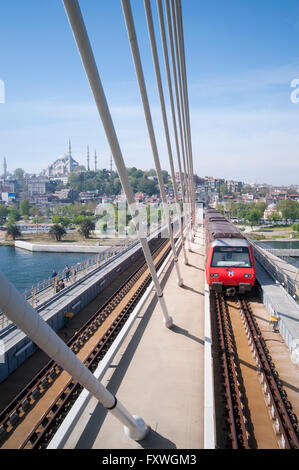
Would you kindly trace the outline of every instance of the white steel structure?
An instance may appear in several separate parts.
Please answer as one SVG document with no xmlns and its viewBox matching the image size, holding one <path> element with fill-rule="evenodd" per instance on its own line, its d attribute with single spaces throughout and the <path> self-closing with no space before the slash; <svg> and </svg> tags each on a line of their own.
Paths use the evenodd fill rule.
<svg viewBox="0 0 299 470">
<path fill-rule="evenodd" d="M 169 315 L 151 255 L 147 241 L 145 237 L 140 236 L 139 211 L 136 205 L 128 177 L 126 168 L 108 105 L 92 50 L 80 8 L 77 0 L 63 0 L 64 5 L 85 70 L 103 125 L 111 150 L 114 160 L 128 204 L 144 254 L 147 263 L 152 277 L 163 314 L 163 319 L 165 326 L 169 328 L 173 326 L 173 320 Z"/>
<path fill-rule="evenodd" d="M 186 134 L 188 153 L 189 157 L 190 179 L 191 200 L 192 216 L 192 227 L 194 231 L 195 215 L 195 202 L 194 179 L 193 158 L 192 151 L 191 134 L 190 121 L 189 104 L 187 86 L 186 64 L 185 57 L 185 52 L 183 34 L 183 26 L 182 17 L 181 0 L 172 0 L 173 18 L 174 22 L 176 16 L 176 21 L 178 44 L 179 48 L 178 61 L 180 63 L 181 71 L 181 76 L 183 92 L 184 111 L 185 115 Z"/>
<path fill-rule="evenodd" d="M 183 162 L 184 174 L 183 180 L 186 191 L 186 212 L 188 232 L 188 250 L 191 251 L 191 221 L 190 212 L 191 200 L 189 174 L 187 163 L 187 158 L 186 141 L 184 138 L 186 134 L 183 131 L 183 108 L 181 88 L 179 87 L 180 83 L 180 74 L 179 65 L 177 68 L 177 46 L 176 48 L 176 53 L 174 43 L 177 45 L 177 41 L 173 38 L 176 37 L 175 30 L 172 25 L 169 1 L 165 0 L 168 31 L 169 41 L 171 54 L 173 78 L 174 82 L 176 100 L 177 110 L 179 129 L 181 149 Z"/>
<path fill-rule="evenodd" d="M 186 207 L 186 203 L 184 182 L 182 174 L 181 154 L 179 145 L 177 125 L 176 118 L 172 85 L 168 53 L 163 12 L 162 4 L 162 0 L 157 0 L 157 4 L 159 17 L 160 29 L 162 41 L 164 58 L 165 65 L 167 77 L 172 119 L 174 132 L 175 142 L 177 157 L 181 190 L 182 199 L 184 208 Z M 184 260 L 185 264 L 188 265 L 188 260 L 185 248 L 185 240 L 183 232 L 183 225 L 181 222 L 181 234 L 183 246 Z M 187 225 L 187 231 L 188 229 L 188 223 Z"/>
<path fill-rule="evenodd" d="M 150 2 L 149 0 L 144 0 L 147 21 L 150 39 L 155 70 L 160 101 L 162 113 L 164 127 L 167 145 L 170 167 L 174 190 L 176 204 L 177 208 L 177 212 L 179 216 L 182 241 L 183 252 L 184 256 L 184 261 L 187 266 L 188 262 L 185 249 L 183 228 L 183 224 L 182 220 L 177 186 L 176 181 L 174 165 L 168 123 L 165 102 L 162 83 L 159 61 L 158 55 L 153 21 Z"/>
<path fill-rule="evenodd" d="M 161 170 L 159 156 L 152 119 L 147 93 L 143 71 L 142 67 L 137 39 L 133 17 L 130 2 L 130 0 L 121 0 L 131 49 L 134 63 L 141 96 L 146 120 L 151 145 L 155 163 L 156 170 L 162 202 L 164 214 L 167 220 L 169 234 L 177 276 L 177 281 L 179 286 L 183 286 L 183 281 L 181 278 L 177 254 L 173 237 L 173 232 L 171 224 L 169 211 Z"/>
<path fill-rule="evenodd" d="M 36 344 L 51 358 L 93 395 L 97 398 L 102 405 L 124 424 L 126 433 L 134 440 L 140 440 L 144 438 L 148 431 L 148 427 L 141 418 L 132 416 L 116 398 L 96 379 L 92 373 L 77 357 L 73 352 L 59 337 L 24 298 L 20 292 L 10 283 L 4 275 L 0 271 L 0 310 L 13 322 Z"/>
</svg>

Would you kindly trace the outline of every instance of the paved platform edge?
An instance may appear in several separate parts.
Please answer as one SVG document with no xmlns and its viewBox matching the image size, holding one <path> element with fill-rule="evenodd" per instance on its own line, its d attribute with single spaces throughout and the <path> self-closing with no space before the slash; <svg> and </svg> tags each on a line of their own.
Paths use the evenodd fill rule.
<svg viewBox="0 0 299 470">
<path fill-rule="evenodd" d="M 215 414 L 214 397 L 213 374 L 212 347 L 211 327 L 210 304 L 210 299 L 209 288 L 205 278 L 205 352 L 204 359 L 205 363 L 204 370 L 205 368 L 204 385 L 204 449 L 215 449 Z"/>
</svg>

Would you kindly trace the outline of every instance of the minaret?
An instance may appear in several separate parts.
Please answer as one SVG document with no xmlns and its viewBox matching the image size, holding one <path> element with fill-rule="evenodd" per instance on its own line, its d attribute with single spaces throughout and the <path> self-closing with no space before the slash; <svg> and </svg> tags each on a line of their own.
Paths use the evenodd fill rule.
<svg viewBox="0 0 299 470">
<path fill-rule="evenodd" d="M 7 176 L 7 164 L 6 159 L 4 156 L 3 169 L 3 176 L 5 180 Z"/>
<path fill-rule="evenodd" d="M 94 163 L 95 165 L 95 172 L 97 172 L 97 154 L 95 149 Z"/>
<path fill-rule="evenodd" d="M 70 175 L 71 172 L 71 158 L 72 160 L 71 151 L 71 141 L 69 138 L 69 147 L 68 162 L 68 171 Z"/>
<path fill-rule="evenodd" d="M 90 171 L 90 167 L 89 160 L 90 162 L 89 151 L 89 146 L 87 146 L 87 171 Z"/>
</svg>

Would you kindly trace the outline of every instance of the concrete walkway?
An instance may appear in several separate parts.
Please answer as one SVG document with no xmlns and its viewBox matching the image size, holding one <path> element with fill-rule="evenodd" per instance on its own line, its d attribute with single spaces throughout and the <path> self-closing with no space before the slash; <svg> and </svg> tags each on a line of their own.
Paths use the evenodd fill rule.
<svg viewBox="0 0 299 470">
<path fill-rule="evenodd" d="M 106 413 L 102 406 L 92 397 L 63 448 L 96 449 L 202 449 L 204 445 L 204 252 L 202 229 L 199 229 L 192 246 L 193 253 L 188 252 L 189 266 L 183 265 L 182 250 L 178 258 L 184 283 L 183 289 L 177 286 L 176 274 L 171 261 L 166 265 L 161 277 L 166 303 L 175 325 L 171 330 L 164 327 L 160 307 L 152 292 L 127 338 L 106 374 L 102 382 L 123 404 L 133 414 L 142 417 L 152 430 L 144 441 L 136 442 L 126 436 L 120 423 L 112 416 Z"/>
</svg>

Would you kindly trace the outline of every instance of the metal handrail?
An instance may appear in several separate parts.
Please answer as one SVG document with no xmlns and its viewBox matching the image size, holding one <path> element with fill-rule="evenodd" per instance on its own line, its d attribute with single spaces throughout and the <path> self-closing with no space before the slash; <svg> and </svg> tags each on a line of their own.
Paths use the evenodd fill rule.
<svg viewBox="0 0 299 470">
<path fill-rule="evenodd" d="M 122 254 L 134 245 L 139 243 L 133 240 L 128 246 L 125 245 L 122 250 L 116 249 L 112 249 L 106 250 L 98 255 L 90 258 L 71 267 L 70 268 L 70 284 L 68 284 L 67 289 L 63 289 L 63 293 L 72 288 L 78 279 L 78 275 L 83 272 L 83 276 L 80 277 L 80 281 L 88 273 L 90 276 L 99 266 L 103 266 L 108 261 L 112 261 L 113 258 Z M 37 295 L 50 288 L 51 288 L 50 294 L 42 304 L 57 296 L 54 287 L 55 279 L 56 277 L 56 283 L 66 278 L 66 273 L 62 270 L 53 278 L 49 278 L 43 281 L 40 281 L 29 289 L 25 289 L 23 293 L 26 300 L 39 310 L 37 306 L 39 302 Z M 12 325 L 12 322 L 0 311 L 0 331 L 2 332 L 8 327 Z"/>
</svg>

